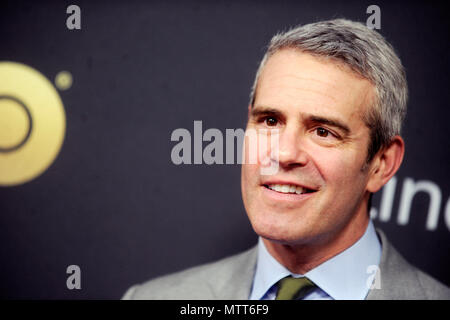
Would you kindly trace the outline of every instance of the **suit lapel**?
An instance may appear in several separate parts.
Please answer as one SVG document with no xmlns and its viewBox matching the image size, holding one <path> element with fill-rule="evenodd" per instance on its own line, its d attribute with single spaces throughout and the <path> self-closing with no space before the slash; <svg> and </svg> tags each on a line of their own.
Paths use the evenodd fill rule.
<svg viewBox="0 0 450 320">
<path fill-rule="evenodd" d="M 215 282 L 213 286 L 215 299 L 228 300 L 247 300 L 249 297 L 256 267 L 257 255 L 257 245 L 228 262 L 228 266 L 226 266 L 226 274 L 218 275 L 221 278 L 220 283 Z"/>
</svg>

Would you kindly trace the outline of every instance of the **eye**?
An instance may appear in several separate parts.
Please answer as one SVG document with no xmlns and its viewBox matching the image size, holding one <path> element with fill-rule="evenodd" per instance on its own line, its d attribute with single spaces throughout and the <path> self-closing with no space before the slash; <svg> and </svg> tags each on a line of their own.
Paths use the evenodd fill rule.
<svg viewBox="0 0 450 320">
<path fill-rule="evenodd" d="M 265 120 L 266 125 L 269 126 L 276 126 L 276 125 L 278 122 L 276 118 L 272 117 L 267 117 Z"/>
<path fill-rule="evenodd" d="M 329 136 L 330 133 L 331 132 L 321 127 L 319 127 L 315 129 L 318 136 L 323 137 L 325 138 Z"/>
</svg>

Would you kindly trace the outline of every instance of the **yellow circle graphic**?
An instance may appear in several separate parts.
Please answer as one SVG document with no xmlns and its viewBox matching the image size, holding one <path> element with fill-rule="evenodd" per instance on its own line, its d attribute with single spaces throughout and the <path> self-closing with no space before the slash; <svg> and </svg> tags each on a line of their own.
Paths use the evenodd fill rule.
<svg viewBox="0 0 450 320">
<path fill-rule="evenodd" d="M 13 62 L 0 62 L 0 186 L 11 186 L 25 183 L 35 178 L 41 174 L 53 163 L 61 148 L 65 135 L 66 121 L 64 108 L 58 93 L 50 81 L 38 71 L 28 66 Z"/>
<path fill-rule="evenodd" d="M 66 90 L 70 88 L 72 85 L 72 76 L 70 72 L 66 71 L 62 71 L 58 73 L 55 78 L 55 84 L 59 90 Z"/>
</svg>

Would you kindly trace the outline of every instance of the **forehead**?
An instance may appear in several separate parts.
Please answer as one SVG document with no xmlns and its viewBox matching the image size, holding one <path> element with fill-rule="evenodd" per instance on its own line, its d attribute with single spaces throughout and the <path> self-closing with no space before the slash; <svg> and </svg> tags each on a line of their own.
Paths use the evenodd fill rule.
<svg viewBox="0 0 450 320">
<path fill-rule="evenodd" d="M 374 87 L 372 83 L 341 64 L 329 59 L 314 56 L 295 49 L 282 49 L 271 56 L 268 60 L 261 73 L 256 91 L 255 104 L 261 104 L 276 108 L 319 113 L 351 118 L 361 114 L 372 104 L 374 93 Z"/>
</svg>

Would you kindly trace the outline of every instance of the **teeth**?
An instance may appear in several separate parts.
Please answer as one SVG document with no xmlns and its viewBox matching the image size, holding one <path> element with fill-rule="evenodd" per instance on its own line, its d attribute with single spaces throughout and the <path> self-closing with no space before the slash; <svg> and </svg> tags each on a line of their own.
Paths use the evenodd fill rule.
<svg viewBox="0 0 450 320">
<path fill-rule="evenodd" d="M 304 192 L 304 189 L 303 188 L 298 186 L 297 188 L 296 186 L 296 191 L 295 192 L 296 194 L 300 194 Z"/>
<path fill-rule="evenodd" d="M 272 189 L 278 192 L 282 192 L 282 186 L 280 185 L 272 185 L 273 188 Z M 269 187 L 270 189 L 270 186 Z"/>
<path fill-rule="evenodd" d="M 272 184 L 267 186 L 272 190 L 283 193 L 291 193 L 300 194 L 305 193 L 305 192 L 304 188 L 300 187 L 301 186 L 289 185 Z"/>
</svg>

